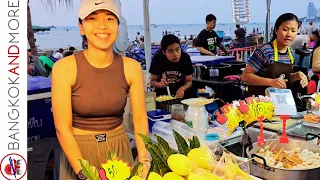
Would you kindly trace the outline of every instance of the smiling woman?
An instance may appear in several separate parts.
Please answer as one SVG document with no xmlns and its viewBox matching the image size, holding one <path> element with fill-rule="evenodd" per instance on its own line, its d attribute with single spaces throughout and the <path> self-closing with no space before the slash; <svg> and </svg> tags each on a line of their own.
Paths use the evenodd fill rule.
<svg viewBox="0 0 320 180">
<path fill-rule="evenodd" d="M 112 46 L 113 41 L 114 43 L 118 36 L 118 17 L 115 16 L 115 14 L 109 11 L 103 10 L 98 10 L 83 18 L 83 21 L 80 17 L 79 20 L 79 25 L 80 33 L 85 35 L 88 41 L 88 46 L 93 46 L 96 48 L 102 49 L 106 49 L 111 46 Z M 106 26 L 102 28 L 97 28 L 95 27 L 100 27 L 102 26 Z"/>
<path fill-rule="evenodd" d="M 60 60 L 53 66 L 52 77 L 52 106 L 57 136 L 63 150 L 60 163 L 60 179 L 86 179 L 82 171 L 79 159 L 84 159 L 97 168 L 100 168 L 102 163 L 106 163 L 109 150 L 115 151 L 118 157 L 132 166 L 133 160 L 130 144 L 123 125 L 123 115 L 128 95 L 130 95 L 134 125 L 136 134 L 140 134 L 148 135 L 148 125 L 146 113 L 143 74 L 140 64 L 136 61 L 113 52 L 113 46 L 118 36 L 118 27 L 120 16 L 117 4 L 112 0 L 83 0 L 78 13 L 80 34 L 87 39 L 88 45 L 88 49 L 76 53 Z M 149 157 L 143 142 L 140 136 L 136 135 L 136 142 L 140 161 L 146 164 L 149 162 Z"/>
<path fill-rule="evenodd" d="M 291 74 L 294 62 L 294 58 L 293 49 L 289 46 L 293 41 L 297 35 L 298 27 L 298 19 L 295 15 L 290 13 L 286 13 L 281 15 L 276 21 L 273 34 L 273 38 L 270 42 L 265 44 L 261 47 L 257 48 L 249 59 L 248 64 L 245 69 L 242 75 L 242 80 L 249 84 L 248 92 L 247 96 L 258 95 L 265 95 L 265 89 L 269 87 L 282 88 L 290 88 L 291 84 L 296 81 L 300 80 L 300 83 L 303 88 L 307 86 L 308 80 L 305 74 L 301 72 L 293 73 Z"/>
</svg>

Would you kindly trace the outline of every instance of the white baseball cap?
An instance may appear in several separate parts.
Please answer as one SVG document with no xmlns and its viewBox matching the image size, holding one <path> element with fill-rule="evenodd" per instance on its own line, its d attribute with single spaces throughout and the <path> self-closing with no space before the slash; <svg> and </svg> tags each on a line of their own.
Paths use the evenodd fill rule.
<svg viewBox="0 0 320 180">
<path fill-rule="evenodd" d="M 78 16 L 81 20 L 85 19 L 88 15 L 97 10 L 107 10 L 111 12 L 120 20 L 120 13 L 119 8 L 116 3 L 115 0 L 82 0 L 82 2 L 78 12 Z"/>
</svg>

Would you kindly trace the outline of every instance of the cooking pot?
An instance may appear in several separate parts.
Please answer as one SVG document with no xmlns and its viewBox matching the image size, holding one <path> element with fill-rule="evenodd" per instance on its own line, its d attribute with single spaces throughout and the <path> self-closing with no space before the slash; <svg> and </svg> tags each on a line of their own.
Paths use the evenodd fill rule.
<svg viewBox="0 0 320 180">
<path fill-rule="evenodd" d="M 222 64 L 214 64 L 212 65 L 207 65 L 207 68 L 201 67 L 203 74 L 201 78 L 205 80 L 222 80 L 225 76 L 230 75 L 227 73 L 229 73 L 231 66 L 232 65 Z"/>
<path fill-rule="evenodd" d="M 249 161 L 250 167 L 251 175 L 255 176 L 259 178 L 270 180 L 318 180 L 320 173 L 320 167 L 315 168 L 311 169 L 299 170 L 283 169 L 271 167 L 266 164 L 266 159 L 255 154 L 263 147 L 259 147 L 257 142 L 253 144 L 252 149 L 247 148 L 246 150 L 248 157 L 253 158 L 257 158 L 263 160 L 263 165 L 254 160 Z M 292 149 L 300 146 L 301 150 L 306 149 L 315 153 L 320 153 L 320 147 L 317 145 L 309 142 L 298 140 L 290 139 L 287 144 L 283 144 L 279 142 L 278 138 L 271 146 L 277 145 L 273 150 L 279 150 L 282 148 L 285 150 L 292 150 Z M 266 145 L 270 145 L 274 140 L 266 140 Z"/>
<path fill-rule="evenodd" d="M 311 95 L 303 95 L 302 97 L 300 93 L 298 93 L 297 98 L 301 101 L 300 105 L 301 103 L 300 107 L 307 111 L 307 113 L 311 113 L 312 109 L 312 107 L 310 99 L 315 100 Z"/>
<path fill-rule="evenodd" d="M 208 67 L 202 64 L 196 64 L 194 65 L 193 66 L 194 71 L 193 76 L 193 78 L 197 79 L 201 79 L 202 76 L 207 68 Z"/>
</svg>

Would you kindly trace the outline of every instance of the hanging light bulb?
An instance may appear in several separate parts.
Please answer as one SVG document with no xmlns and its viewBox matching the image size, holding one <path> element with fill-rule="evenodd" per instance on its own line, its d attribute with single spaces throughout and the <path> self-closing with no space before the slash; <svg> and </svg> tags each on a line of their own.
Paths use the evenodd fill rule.
<svg viewBox="0 0 320 180">
<path fill-rule="evenodd" d="M 233 21 L 237 24 L 247 24 L 249 22 L 250 18 L 250 10 L 249 1 L 251 0 L 232 0 L 233 17 Z"/>
</svg>

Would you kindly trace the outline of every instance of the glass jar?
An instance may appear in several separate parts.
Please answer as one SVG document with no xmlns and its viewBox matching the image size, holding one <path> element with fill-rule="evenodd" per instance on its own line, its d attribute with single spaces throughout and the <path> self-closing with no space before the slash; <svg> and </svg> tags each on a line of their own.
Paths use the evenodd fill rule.
<svg viewBox="0 0 320 180">
<path fill-rule="evenodd" d="M 182 104 L 173 104 L 171 107 L 171 113 L 172 119 L 182 122 L 184 122 L 184 118 L 185 114 L 184 107 Z"/>
</svg>

